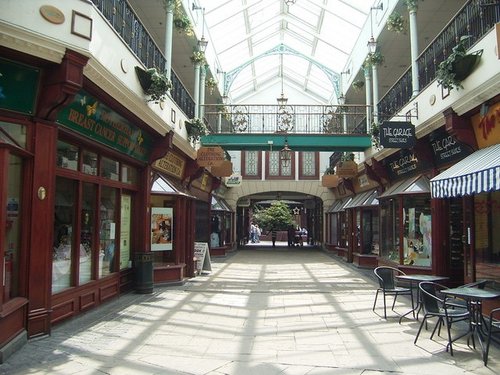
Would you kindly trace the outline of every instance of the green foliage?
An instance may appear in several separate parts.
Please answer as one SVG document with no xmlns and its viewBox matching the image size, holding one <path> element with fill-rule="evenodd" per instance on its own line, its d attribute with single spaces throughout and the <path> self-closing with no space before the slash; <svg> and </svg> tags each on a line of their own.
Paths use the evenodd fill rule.
<svg viewBox="0 0 500 375">
<path fill-rule="evenodd" d="M 458 90 L 463 87 L 460 82 L 469 74 L 460 73 L 462 74 L 457 74 L 457 64 L 467 58 L 471 60 L 468 68 L 470 73 L 482 54 L 482 50 L 478 51 L 474 54 L 467 54 L 467 49 L 466 45 L 468 40 L 471 36 L 467 35 L 461 37 L 457 45 L 452 48 L 452 52 L 445 60 L 440 63 L 436 72 L 436 78 L 439 85 L 446 89 L 451 89 L 455 88 Z"/>
<path fill-rule="evenodd" d="M 254 212 L 253 219 L 259 226 L 265 230 L 269 231 L 273 230 L 287 230 L 289 226 L 294 224 L 293 220 L 293 216 L 291 211 L 287 204 L 280 201 L 273 201 L 269 207 L 265 208 L 255 207 Z"/>
<path fill-rule="evenodd" d="M 205 58 L 205 53 L 201 51 L 194 51 L 190 58 L 193 64 L 201 64 L 205 63 L 206 59 Z"/>
<path fill-rule="evenodd" d="M 357 80 L 353 82 L 352 85 L 353 86 L 355 90 L 360 90 L 364 87 L 365 83 L 363 80 Z"/>
<path fill-rule="evenodd" d="M 344 152 L 341 157 L 341 161 L 354 161 L 355 156 L 354 153 L 350 152 Z"/>
<path fill-rule="evenodd" d="M 336 168 L 329 166 L 325 169 L 324 174 L 327 175 L 334 175 L 335 173 L 335 169 Z"/>
<path fill-rule="evenodd" d="M 384 60 L 384 56 L 382 55 L 380 51 L 376 51 L 376 52 L 368 54 L 363 64 L 365 67 L 382 64 Z"/>
<path fill-rule="evenodd" d="M 377 123 L 373 122 L 371 128 L 371 139 L 373 147 L 377 148 L 375 149 L 381 149 L 380 140 L 379 134 L 380 136 L 380 131 L 379 127 Z"/>
<path fill-rule="evenodd" d="M 199 141 L 201 136 L 204 136 L 208 134 L 208 130 L 206 126 L 202 120 L 198 118 L 194 118 L 189 121 L 185 122 L 187 132 L 189 141 L 193 143 Z"/>
<path fill-rule="evenodd" d="M 398 12 L 394 11 L 388 18 L 386 25 L 389 31 L 393 31 L 397 33 L 404 33 L 406 30 L 406 21 Z"/>
<path fill-rule="evenodd" d="M 417 2 L 419 1 L 417 0 L 405 0 L 406 6 L 407 4 L 408 11 L 417 11 L 418 7 Z"/>
<path fill-rule="evenodd" d="M 160 72 L 155 68 L 150 68 L 145 71 L 150 75 L 151 80 L 151 84 L 149 88 L 144 92 L 151 97 L 147 100 L 149 101 L 160 102 L 166 99 L 168 93 L 172 88 L 172 83 L 168 77 L 167 72 Z"/>
</svg>

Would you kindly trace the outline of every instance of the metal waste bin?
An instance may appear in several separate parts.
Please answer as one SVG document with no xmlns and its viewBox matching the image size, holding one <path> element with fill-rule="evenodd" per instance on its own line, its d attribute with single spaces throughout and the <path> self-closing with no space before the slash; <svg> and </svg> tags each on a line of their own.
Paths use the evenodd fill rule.
<svg viewBox="0 0 500 375">
<path fill-rule="evenodd" d="M 136 292 L 140 294 L 149 294 L 153 293 L 153 253 L 136 253 L 134 260 L 135 287 Z"/>
</svg>

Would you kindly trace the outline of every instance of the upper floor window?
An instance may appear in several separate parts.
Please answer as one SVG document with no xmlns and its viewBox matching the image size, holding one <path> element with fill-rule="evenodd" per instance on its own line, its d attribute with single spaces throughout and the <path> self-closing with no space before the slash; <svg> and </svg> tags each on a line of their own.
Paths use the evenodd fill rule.
<svg viewBox="0 0 500 375">
<path fill-rule="evenodd" d="M 319 167 L 319 153 L 315 152 L 299 152 L 299 179 L 319 179 L 319 175 L 318 171 Z"/>
<path fill-rule="evenodd" d="M 289 163 L 285 164 L 280 159 L 280 151 L 270 151 L 266 153 L 266 179 L 295 179 L 295 153 L 292 152 L 292 158 Z"/>
<path fill-rule="evenodd" d="M 242 174 L 244 178 L 249 179 L 261 179 L 261 151 L 242 151 Z"/>
</svg>

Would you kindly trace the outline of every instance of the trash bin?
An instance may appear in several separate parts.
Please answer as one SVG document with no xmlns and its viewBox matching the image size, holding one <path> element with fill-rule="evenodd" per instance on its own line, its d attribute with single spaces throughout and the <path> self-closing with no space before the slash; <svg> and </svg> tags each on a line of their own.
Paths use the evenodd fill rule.
<svg viewBox="0 0 500 375">
<path fill-rule="evenodd" d="M 151 294 L 153 291 L 153 253 L 136 253 L 134 261 L 135 287 L 136 292 L 140 294 Z"/>
</svg>

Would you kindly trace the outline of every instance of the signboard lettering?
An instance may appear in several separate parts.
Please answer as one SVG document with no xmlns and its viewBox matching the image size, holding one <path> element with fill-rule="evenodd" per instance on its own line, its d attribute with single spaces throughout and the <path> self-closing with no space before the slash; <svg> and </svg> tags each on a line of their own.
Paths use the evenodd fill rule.
<svg viewBox="0 0 500 375">
<path fill-rule="evenodd" d="M 385 121 L 380 128 L 380 144 L 387 148 L 410 148 L 414 146 L 416 141 L 415 131 L 415 127 L 411 123 L 407 122 L 394 122 Z"/>
<path fill-rule="evenodd" d="M 155 167 L 168 174 L 176 177 L 181 179 L 183 175 L 185 166 L 185 160 L 171 152 L 168 152 L 166 156 L 156 161 L 154 164 Z"/>
<path fill-rule="evenodd" d="M 201 274 L 204 271 L 212 271 L 211 264 L 210 254 L 209 252 L 208 243 L 204 242 L 194 242 L 194 255 L 196 262 L 196 268 L 197 274 Z"/>
<path fill-rule="evenodd" d="M 68 106 L 62 109 L 58 114 L 57 122 L 87 137 L 113 148 L 118 151 L 145 162 L 149 161 L 149 155 L 153 142 L 152 137 L 126 119 L 83 91 L 80 91 L 75 97 L 74 101 Z"/>
<path fill-rule="evenodd" d="M 224 150 L 220 147 L 200 147 L 197 152 L 197 158 L 196 160 L 198 165 L 204 167 L 219 166 L 224 160 Z"/>
</svg>

